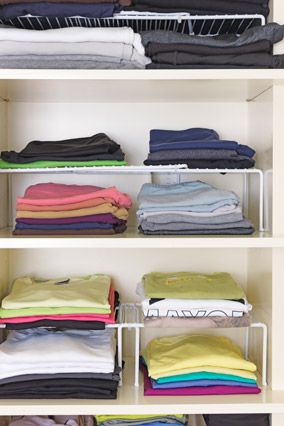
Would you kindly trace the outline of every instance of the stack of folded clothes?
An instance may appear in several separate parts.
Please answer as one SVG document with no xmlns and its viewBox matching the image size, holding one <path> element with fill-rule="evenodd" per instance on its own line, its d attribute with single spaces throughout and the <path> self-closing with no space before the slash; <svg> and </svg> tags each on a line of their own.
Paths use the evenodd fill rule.
<svg viewBox="0 0 284 426">
<path fill-rule="evenodd" d="M 106 275 L 97 274 L 83 277 L 76 277 L 46 280 L 29 277 L 18 278 L 14 282 L 12 288 L 11 293 L 3 299 L 0 310 L 0 323 L 5 324 L 7 329 L 16 330 L 41 327 L 95 330 L 104 330 L 107 323 L 112 325 L 115 321 L 115 311 L 119 304 L 119 298 L 117 293 L 111 284 L 111 278 Z"/>
<path fill-rule="evenodd" d="M 236 283 L 229 273 L 222 273 L 204 274 L 188 272 L 178 272 L 176 273 L 152 273 L 144 275 L 142 281 L 137 290 L 140 294 L 142 298 L 142 307 L 144 318 L 144 325 L 150 327 L 194 327 L 203 328 L 220 327 L 224 328 L 235 327 L 247 327 L 250 323 L 250 319 L 249 312 L 253 307 L 247 302 L 244 291 Z"/>
<path fill-rule="evenodd" d="M 178 415 L 100 415 L 95 417 L 97 426 L 184 426 L 187 424 L 185 416 L 176 414 Z"/>
<path fill-rule="evenodd" d="M 68 416 L 13 416 L 8 426 L 64 426 L 94 426 L 94 422 L 92 416 Z"/>
<path fill-rule="evenodd" d="M 128 210 L 131 206 L 131 200 L 128 195 L 120 192 L 115 187 L 103 188 L 90 185 L 69 185 L 50 183 L 42 183 L 28 187 L 25 192 L 24 197 L 17 197 L 16 216 L 16 223 L 14 235 L 110 235 L 122 233 L 127 229 Z"/>
<path fill-rule="evenodd" d="M 218 189 L 206 183 L 199 181 L 194 181 L 173 185 L 144 184 L 141 189 L 138 198 L 139 208 L 138 206 L 137 217 L 140 232 L 149 235 L 176 235 L 209 234 L 221 235 L 232 234 L 251 234 L 255 231 L 250 221 L 244 218 L 239 198 L 234 192 Z"/>
<path fill-rule="evenodd" d="M 145 165 L 167 165 L 185 163 L 190 168 L 212 169 L 219 168 L 240 169 L 253 167 L 255 163 L 254 159 L 255 151 L 251 148 L 245 145 L 241 145 L 234 141 L 228 140 L 221 140 L 218 134 L 215 130 L 204 128 L 192 128 L 180 131 L 154 129 L 150 131 L 149 153 L 147 158 L 144 162 Z"/>
<path fill-rule="evenodd" d="M 256 367 L 254 363 L 244 359 L 240 348 L 225 337 L 206 335 L 182 335 L 176 336 L 157 338 L 151 341 L 147 346 L 142 358 L 141 367 L 144 377 L 144 395 L 149 396 L 217 395 L 236 394 L 256 394 L 260 393 L 256 380 Z"/>
<path fill-rule="evenodd" d="M 76 27 L 53 29 L 38 31 L 5 27 L 0 27 L 0 68 L 61 69 L 118 69 L 122 68 L 129 69 L 143 69 L 150 61 L 145 55 L 145 50 L 142 44 L 140 35 L 135 33 L 132 29 L 127 27 L 119 28 L 82 28 Z"/>
<path fill-rule="evenodd" d="M 1 152 L 0 169 L 22 168 L 37 168 L 60 167 L 71 167 L 118 166 L 122 166 L 127 164 L 124 160 L 125 155 L 120 146 L 104 133 L 101 133 L 88 137 L 56 141 L 30 141 L 25 148 L 21 152 L 9 151 L 5 151 Z"/>
<path fill-rule="evenodd" d="M 269 14 L 269 8 L 268 6 L 269 0 L 233 0 L 231 1 L 221 0 L 146 0 L 131 0 L 131 5 L 124 8 L 127 10 L 132 10 L 146 12 L 166 13 L 187 12 L 191 14 L 203 15 L 214 14 L 260 14 L 266 16 Z"/>
<path fill-rule="evenodd" d="M 283 68 L 283 55 L 273 55 L 273 45 L 283 39 L 284 35 L 284 26 L 275 23 L 271 23 L 266 25 L 249 28 L 240 35 L 232 34 L 212 36 L 198 36 L 182 34 L 176 32 L 164 31 L 158 31 L 142 32 L 142 39 L 143 43 L 146 48 L 146 54 L 152 61 L 146 68 L 179 68 L 183 69 L 188 68 Z"/>
<path fill-rule="evenodd" d="M 5 341 L 0 344 L 0 399 L 63 399 L 67 398 L 98 399 L 116 399 L 120 371 L 116 364 L 116 341 L 113 329 L 97 330 L 49 330 L 45 328 L 37 328 L 18 331 L 11 331 Z"/>
</svg>

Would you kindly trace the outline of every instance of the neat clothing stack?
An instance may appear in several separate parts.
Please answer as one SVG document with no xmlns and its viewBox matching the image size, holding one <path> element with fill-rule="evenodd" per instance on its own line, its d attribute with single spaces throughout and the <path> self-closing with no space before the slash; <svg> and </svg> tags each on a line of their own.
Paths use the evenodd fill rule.
<svg viewBox="0 0 284 426">
<path fill-rule="evenodd" d="M 166 13 L 187 12 L 193 15 L 195 14 L 199 15 L 218 14 L 260 14 L 266 16 L 269 14 L 269 8 L 268 6 L 269 0 L 234 0 L 230 1 L 222 0 L 147 0 L 131 0 L 131 5 L 124 8 L 127 10 L 132 10 L 146 12 Z"/>
<path fill-rule="evenodd" d="M 171 415 L 166 415 L 106 415 L 102 415 L 96 416 L 96 422 L 97 426 L 186 426 L 186 420 L 185 416 L 181 415 Z"/>
<path fill-rule="evenodd" d="M 97 274 L 83 277 L 77 277 L 54 279 L 47 280 L 28 277 L 19 278 L 14 281 L 12 288 L 11 293 L 2 300 L 0 312 L 0 323 L 6 325 L 6 328 L 14 330 L 40 327 L 100 330 L 105 329 L 105 324 L 113 324 L 115 321 L 115 310 L 119 303 L 118 296 L 111 284 L 111 278 L 106 275 Z"/>
<path fill-rule="evenodd" d="M 30 141 L 25 148 L 21 152 L 9 151 L 5 151 L 1 152 L 0 169 L 22 168 L 37 168 L 60 167 L 71 167 L 118 166 L 122 166 L 127 164 L 124 160 L 125 155 L 120 146 L 104 133 L 100 133 L 89 137 L 71 139 L 56 141 Z"/>
<path fill-rule="evenodd" d="M 266 25 L 249 28 L 240 35 L 232 34 L 212 36 L 196 36 L 167 31 L 152 31 L 142 33 L 142 39 L 143 43 L 146 48 L 146 54 L 151 58 L 152 62 L 146 68 L 190 68 L 283 68 L 283 55 L 273 55 L 273 45 L 283 39 L 284 35 L 284 26 L 275 23 L 271 23 Z M 224 2 L 227 6 L 230 2 Z"/>
<path fill-rule="evenodd" d="M 166 395 L 170 396 L 181 395 L 215 395 L 238 394 L 256 394 L 261 392 L 256 383 L 255 364 L 243 358 L 240 348 L 225 337 L 206 335 L 182 335 L 154 339 L 148 344 L 142 358 L 142 369 L 144 377 L 144 396 L 159 396 Z"/>
<path fill-rule="evenodd" d="M 18 197 L 17 200 L 16 226 L 13 235 L 110 235 L 125 232 L 128 215 L 128 210 L 131 206 L 131 200 L 128 195 L 120 192 L 115 187 L 103 188 L 90 185 L 69 185 L 50 183 L 44 183 L 31 186 L 27 188 L 23 197 Z"/>
<path fill-rule="evenodd" d="M 251 234 L 255 231 L 250 221 L 244 218 L 239 198 L 234 192 L 218 189 L 206 183 L 199 181 L 194 181 L 173 185 L 144 184 L 141 189 L 138 198 L 139 207 L 137 213 L 137 218 L 140 232 L 149 235 L 186 235 L 197 234 L 232 235 L 237 234 L 241 235 Z"/>
<path fill-rule="evenodd" d="M 123 68 L 128 69 L 145 68 L 146 64 L 151 62 L 145 55 L 145 50 L 142 44 L 140 35 L 135 33 L 132 29 L 127 27 L 119 28 L 81 28 L 77 27 L 53 29 L 38 31 L 5 27 L 0 27 L 0 68 L 73 69 L 116 69 Z"/>
<path fill-rule="evenodd" d="M 185 163 L 190 168 L 212 169 L 219 168 L 240 169 L 253 167 L 255 164 L 253 157 L 256 151 L 245 145 L 241 145 L 234 141 L 228 140 L 221 140 L 218 134 L 215 130 L 204 128 L 192 128 L 180 131 L 154 129 L 150 131 L 149 151 L 148 157 L 144 162 L 145 165 L 167 165 Z"/>
<path fill-rule="evenodd" d="M 142 297 L 142 308 L 145 322 L 145 326 L 154 327 L 220 327 L 224 328 L 229 327 L 242 327 L 250 325 L 249 311 L 253 308 L 247 301 L 244 291 L 236 283 L 229 273 L 222 273 L 204 274 L 188 272 L 179 272 L 175 273 L 152 273 L 144 275 L 142 281 L 142 288 L 138 287 L 138 291 Z"/>
<path fill-rule="evenodd" d="M 211 414 L 209 415 L 205 415 L 203 416 L 206 426 L 244 426 L 242 425 L 249 426 L 271 426 L 270 419 L 270 414 L 223 414 L 225 415 L 219 414 Z"/>
<path fill-rule="evenodd" d="M 113 329 L 95 330 L 50 330 L 43 328 L 37 328 L 18 331 L 11 331 L 5 341 L 0 344 L 0 399 L 59 399 L 72 398 L 95 399 L 115 399 L 119 382 L 119 370 L 116 365 L 116 343 Z"/>
<path fill-rule="evenodd" d="M 67 426 L 94 426 L 93 420 L 91 416 L 13 416 L 8 426 Z"/>
</svg>

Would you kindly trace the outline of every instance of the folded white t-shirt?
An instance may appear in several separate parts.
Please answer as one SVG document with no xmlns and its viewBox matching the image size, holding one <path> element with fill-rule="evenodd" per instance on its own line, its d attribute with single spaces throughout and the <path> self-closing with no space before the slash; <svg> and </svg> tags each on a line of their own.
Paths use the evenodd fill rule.
<svg viewBox="0 0 284 426">
<path fill-rule="evenodd" d="M 8 335 L 7 340 L 0 344 L 0 379 L 25 374 L 48 374 L 80 372 L 107 373 L 113 372 L 115 367 L 115 360 L 116 344 L 114 336 L 114 330 L 110 329 L 97 331 L 77 330 L 53 331 L 40 328 L 20 331 L 13 331 Z"/>
</svg>

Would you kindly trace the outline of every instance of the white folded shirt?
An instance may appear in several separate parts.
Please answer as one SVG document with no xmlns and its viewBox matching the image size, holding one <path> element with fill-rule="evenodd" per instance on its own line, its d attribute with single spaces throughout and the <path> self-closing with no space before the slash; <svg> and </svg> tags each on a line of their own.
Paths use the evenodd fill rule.
<svg viewBox="0 0 284 426">
<path fill-rule="evenodd" d="M 73 330 L 59 331 L 50 331 L 40 328 L 20 331 L 13 331 L 8 335 L 7 340 L 0 344 L 0 379 L 26 374 L 45 374 L 90 372 L 97 373 L 110 373 L 114 371 L 115 365 L 115 360 L 116 344 L 114 336 L 114 330 L 110 329 L 99 331 Z"/>
<path fill-rule="evenodd" d="M 133 29 L 128 27 L 116 28 L 92 28 L 74 27 L 54 29 L 39 31 L 5 27 L 7 28 L 0 28 L 0 41 L 7 41 L 30 42 L 46 42 L 50 43 L 63 42 L 71 43 L 76 42 L 86 42 L 123 43 L 133 45 L 137 50 L 139 54 L 144 55 L 145 51 L 144 47 L 142 43 L 140 34 L 134 33 Z M 108 54 L 107 49 L 105 54 Z"/>
<path fill-rule="evenodd" d="M 144 299 L 142 302 L 142 308 L 144 317 L 166 317 L 189 318 L 200 318 L 212 316 L 235 317 L 240 317 L 249 312 L 253 307 L 245 301 L 245 304 L 237 301 L 225 300 L 200 299 L 196 300 L 182 299 L 164 299 L 150 304 L 150 299 Z"/>
</svg>

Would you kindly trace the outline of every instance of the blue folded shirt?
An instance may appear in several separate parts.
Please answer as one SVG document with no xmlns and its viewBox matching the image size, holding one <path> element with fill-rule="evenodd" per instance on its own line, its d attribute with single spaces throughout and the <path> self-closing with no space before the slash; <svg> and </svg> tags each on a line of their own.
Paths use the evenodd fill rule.
<svg viewBox="0 0 284 426">
<path fill-rule="evenodd" d="M 239 154 L 251 158 L 255 155 L 255 151 L 247 145 L 241 145 L 234 141 L 226 140 L 220 140 L 218 133 L 211 129 L 197 128 L 188 129 L 180 131 L 164 130 L 154 129 L 150 131 L 150 153 L 166 150 L 191 149 L 212 149 L 219 150 L 217 149 L 234 150 Z"/>
<path fill-rule="evenodd" d="M 33 230 L 74 230 L 95 229 L 113 229 L 113 225 L 111 224 L 102 223 L 90 222 L 91 223 L 85 222 L 81 222 L 83 223 L 63 224 L 38 225 L 38 224 L 32 225 L 34 224 L 17 223 L 15 229 L 18 230 L 28 229 Z"/>
<path fill-rule="evenodd" d="M 211 212 L 221 207 L 234 206 L 238 206 L 240 202 L 239 198 L 234 192 L 220 189 L 214 187 L 209 184 L 199 181 L 194 181 L 173 185 L 160 185 L 147 183 L 143 185 L 138 195 L 139 209 L 137 213 L 138 216 L 142 214 L 143 210 L 152 211 L 175 210 L 201 212 Z"/>
</svg>

